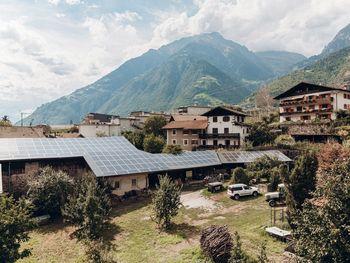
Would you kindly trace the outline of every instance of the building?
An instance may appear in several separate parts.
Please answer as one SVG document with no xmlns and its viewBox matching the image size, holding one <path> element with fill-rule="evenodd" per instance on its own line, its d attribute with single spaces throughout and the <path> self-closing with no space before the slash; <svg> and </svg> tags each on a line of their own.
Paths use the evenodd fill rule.
<svg viewBox="0 0 350 263">
<path fill-rule="evenodd" d="M 48 126 L 44 125 L 40 125 L 36 126 L 25 127 L 19 126 L 0 126 L 0 138 L 41 138 L 49 136 L 50 130 Z"/>
<path fill-rule="evenodd" d="M 180 107 L 175 110 L 175 114 L 190 115 L 201 115 L 207 112 L 213 108 L 209 106 L 199 106 L 193 105 L 195 106 L 184 106 Z"/>
<path fill-rule="evenodd" d="M 277 96 L 273 99 L 279 100 L 279 104 L 280 122 L 299 122 L 297 121 L 307 122 L 316 119 L 323 119 L 332 120 L 336 119 L 336 111 L 341 110 L 346 110 L 350 109 L 350 91 L 345 89 L 335 88 L 302 82 Z"/>
<path fill-rule="evenodd" d="M 245 140 L 249 133 L 249 126 L 244 122 L 247 114 L 236 109 L 220 106 L 211 109 L 200 116 L 186 115 L 173 115 L 169 123 L 163 128 L 167 130 L 167 144 L 172 145 L 176 144 L 181 146 L 183 150 L 207 149 L 226 148 L 239 148 Z"/>
<path fill-rule="evenodd" d="M 107 124 L 111 123 L 114 118 L 118 118 L 119 117 L 118 115 L 114 115 L 98 113 L 88 113 L 84 118 L 82 122 L 82 124 Z"/>
<path fill-rule="evenodd" d="M 130 191 L 136 191 L 154 187 L 157 182 L 159 174 L 167 174 L 174 179 L 194 178 L 198 175 L 202 178 L 207 175 L 213 174 L 214 169 L 219 169 L 225 166 L 241 165 L 254 160 L 265 155 L 274 156 L 283 161 L 292 161 L 287 157 L 278 151 L 256 152 L 220 152 L 208 151 L 186 152 L 178 155 L 166 154 L 152 154 L 141 151 L 136 148 L 122 136 L 94 138 L 55 139 L 45 138 L 23 139 L 0 139 L 0 192 L 22 193 L 29 175 L 38 172 L 40 168 L 49 165 L 56 169 L 64 170 L 73 177 L 83 175 L 85 171 L 92 171 L 96 177 L 105 178 L 110 182 L 114 194 L 121 196 Z"/>
<path fill-rule="evenodd" d="M 167 133 L 167 145 L 180 145 L 183 150 L 191 151 L 196 149 L 199 145 L 200 141 L 199 135 L 204 133 L 208 126 L 207 117 L 203 116 L 181 115 L 173 115 L 171 118 L 169 123 L 163 127 Z"/>
<path fill-rule="evenodd" d="M 216 148 L 220 147 L 231 148 L 239 148 L 245 140 L 249 133 L 249 125 L 245 124 L 245 119 L 248 115 L 245 113 L 236 109 L 231 108 L 227 107 L 220 106 L 215 108 L 214 108 L 202 115 L 208 117 L 208 126 L 205 132 L 199 135 L 201 142 L 201 147 L 206 148 Z"/>
</svg>

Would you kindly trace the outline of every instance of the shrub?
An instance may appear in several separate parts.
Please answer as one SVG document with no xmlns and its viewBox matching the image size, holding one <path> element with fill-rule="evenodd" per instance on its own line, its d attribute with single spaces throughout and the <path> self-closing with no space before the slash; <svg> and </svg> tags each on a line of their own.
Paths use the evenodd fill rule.
<svg viewBox="0 0 350 263">
<path fill-rule="evenodd" d="M 145 134 L 149 135 L 153 134 L 155 136 L 161 136 L 162 138 L 166 138 L 166 134 L 165 130 L 161 129 L 166 125 L 167 122 L 164 116 L 151 116 L 146 120 L 144 125 L 143 130 Z"/>
<path fill-rule="evenodd" d="M 181 188 L 176 185 L 168 176 L 159 176 L 159 186 L 157 186 L 157 191 L 154 192 L 152 199 L 152 208 L 153 214 L 152 218 L 162 230 L 164 228 L 166 229 L 170 226 L 170 222 L 171 218 L 177 215 L 179 208 L 181 204 L 180 197 Z"/>
<path fill-rule="evenodd" d="M 295 141 L 293 137 L 289 135 L 283 134 L 281 135 L 280 135 L 274 140 L 276 141 L 274 141 L 277 146 L 283 146 L 281 147 L 288 146 L 293 146 L 295 143 Z"/>
<path fill-rule="evenodd" d="M 17 202 L 13 197 L 9 197 L 1 193 L 0 198 L 0 262 L 12 263 L 18 260 L 30 256 L 30 249 L 21 249 L 20 245 L 24 242 L 28 241 L 29 239 L 28 231 L 35 225 L 31 217 L 31 207 L 29 203 L 24 199 L 19 199 Z"/>
<path fill-rule="evenodd" d="M 245 170 L 246 169 L 240 168 L 242 167 L 238 167 L 234 169 L 233 174 L 231 181 L 231 183 L 241 183 L 248 184 L 249 182 L 249 178 Z"/>
<path fill-rule="evenodd" d="M 163 153 L 174 154 L 174 155 L 181 154 L 183 152 L 181 146 L 179 145 L 168 145 L 163 149 Z"/>
<path fill-rule="evenodd" d="M 41 169 L 38 175 L 31 178 L 28 182 L 29 189 L 27 194 L 29 198 L 32 202 L 34 206 L 35 210 L 38 214 L 48 214 L 54 218 L 61 216 L 61 210 L 64 206 L 67 200 L 68 195 L 72 192 L 73 188 L 73 180 L 65 173 L 61 171 L 56 171 L 50 167 L 46 167 Z"/>
<path fill-rule="evenodd" d="M 269 182 L 273 169 L 278 167 L 282 164 L 281 163 L 277 158 L 272 158 L 266 155 L 262 157 L 257 159 L 253 162 L 248 164 L 247 167 L 247 171 L 249 178 L 254 178 L 258 181 L 262 178 L 266 178 Z"/>
<path fill-rule="evenodd" d="M 67 202 L 63 210 L 63 214 L 65 221 L 74 225 L 77 226 L 77 230 L 72 234 L 79 240 L 96 240 L 102 237 L 103 231 L 107 228 L 110 217 L 111 208 L 110 189 L 105 181 L 100 181 L 98 182 L 93 174 L 89 173 L 75 183 L 73 192 L 69 197 Z"/>
<path fill-rule="evenodd" d="M 155 153 L 161 153 L 163 149 L 165 144 L 166 144 L 164 139 L 162 137 L 151 134 L 146 136 L 143 143 L 143 147 L 146 152 Z"/>
</svg>

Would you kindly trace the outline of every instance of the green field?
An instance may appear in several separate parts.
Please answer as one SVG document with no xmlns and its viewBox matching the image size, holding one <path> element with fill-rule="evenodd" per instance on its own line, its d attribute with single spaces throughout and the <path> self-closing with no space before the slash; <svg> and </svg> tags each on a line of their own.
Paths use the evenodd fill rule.
<svg viewBox="0 0 350 263">
<path fill-rule="evenodd" d="M 213 224 L 228 225 L 232 233 L 237 230 L 241 236 L 244 247 L 252 257 L 258 254 L 261 242 L 267 240 L 267 248 L 269 259 L 277 262 L 281 261 L 282 254 L 285 244 L 274 239 L 265 234 L 264 227 L 270 225 L 270 210 L 263 197 L 242 199 L 238 201 L 230 200 L 224 192 L 216 194 L 209 194 L 204 192 L 205 196 L 220 205 L 220 209 L 209 211 L 198 208 L 181 208 L 180 213 L 176 216 L 172 229 L 167 232 L 159 232 L 155 224 L 150 218 L 150 201 L 146 200 L 123 204 L 113 209 L 113 218 L 111 226 L 105 235 L 107 241 L 112 247 L 112 252 L 118 262 L 206 262 L 200 250 L 199 245 L 200 230 L 204 227 Z M 69 234 L 74 230 L 71 226 L 65 226 L 61 221 L 40 228 L 32 232 L 30 241 L 23 246 L 32 248 L 32 256 L 19 262 L 84 262 L 84 249 L 81 244 L 70 238 Z"/>
</svg>

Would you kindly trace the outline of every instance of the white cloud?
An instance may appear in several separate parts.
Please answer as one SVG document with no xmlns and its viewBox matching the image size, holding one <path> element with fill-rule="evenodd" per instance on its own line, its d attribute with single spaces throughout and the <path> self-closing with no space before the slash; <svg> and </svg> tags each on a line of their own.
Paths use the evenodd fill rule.
<svg viewBox="0 0 350 263">
<path fill-rule="evenodd" d="M 81 3 L 81 1 L 79 0 L 65 0 L 66 3 L 70 5 L 76 5 Z"/>
</svg>

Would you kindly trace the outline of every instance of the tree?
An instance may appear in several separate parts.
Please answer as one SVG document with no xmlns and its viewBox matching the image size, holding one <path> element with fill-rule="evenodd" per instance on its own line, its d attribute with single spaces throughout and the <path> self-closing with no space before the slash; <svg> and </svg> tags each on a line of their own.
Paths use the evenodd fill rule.
<svg viewBox="0 0 350 263">
<path fill-rule="evenodd" d="M 258 180 L 262 178 L 266 178 L 269 182 L 273 170 L 278 168 L 281 164 L 281 162 L 276 158 L 268 157 L 270 156 L 266 155 L 265 156 L 258 158 L 253 162 L 249 163 L 247 166 L 247 171 L 249 178 L 254 178 Z"/>
<path fill-rule="evenodd" d="M 244 263 L 248 262 L 248 258 L 247 254 L 243 251 L 242 246 L 238 232 L 235 232 L 234 234 L 232 250 L 231 251 L 231 257 L 229 261 L 231 263 Z"/>
<path fill-rule="evenodd" d="M 259 122 L 252 124 L 249 135 L 247 137 L 248 141 L 250 141 L 251 142 L 253 146 L 257 146 L 267 144 L 271 144 L 274 142 L 275 136 L 271 131 L 267 124 Z"/>
<path fill-rule="evenodd" d="M 29 203 L 24 199 L 19 199 L 17 202 L 13 197 L 2 194 L 0 196 L 0 262 L 12 263 L 18 260 L 26 257 L 30 255 L 30 249 L 21 249 L 20 247 L 22 242 L 28 241 L 29 239 L 28 231 L 35 226 L 34 222 L 31 217 L 31 207 Z"/>
<path fill-rule="evenodd" d="M 146 120 L 144 125 L 143 130 L 146 135 L 148 135 L 152 134 L 156 136 L 160 136 L 164 138 L 166 138 L 166 135 L 165 130 L 161 129 L 167 124 L 167 122 L 164 116 L 151 116 Z"/>
<path fill-rule="evenodd" d="M 165 145 L 167 146 L 163 149 L 163 153 L 174 154 L 174 155 L 181 154 L 183 152 L 181 146 L 179 145 Z"/>
<path fill-rule="evenodd" d="M 296 160 L 295 165 L 290 175 L 285 178 L 285 184 L 287 192 L 287 201 L 288 211 L 292 212 L 296 209 L 300 210 L 305 200 L 312 197 L 312 193 L 315 189 L 316 185 L 316 174 L 318 166 L 318 163 L 316 155 L 314 152 L 307 152 L 302 155 Z"/>
<path fill-rule="evenodd" d="M 295 144 L 295 141 L 293 137 L 289 135 L 285 134 L 281 134 L 283 135 L 279 135 L 275 140 L 276 141 L 274 141 L 277 146 L 291 146 Z"/>
<path fill-rule="evenodd" d="M 156 222 L 160 229 L 165 229 L 169 228 L 170 224 L 171 218 L 177 215 L 179 208 L 181 204 L 180 198 L 181 188 L 176 185 L 168 176 L 159 176 L 159 185 L 152 198 L 152 208 L 153 214 L 152 219 Z"/>
<path fill-rule="evenodd" d="M 12 124 L 7 115 L 4 115 L 0 121 L 0 126 L 8 127 L 12 126 Z"/>
<path fill-rule="evenodd" d="M 65 221 L 74 225 L 77 226 L 77 230 L 72 234 L 79 240 L 96 240 L 100 238 L 108 225 L 111 210 L 110 189 L 104 180 L 97 181 L 93 174 L 90 173 L 76 181 L 73 192 L 69 197 L 67 202 L 62 212 Z"/>
<path fill-rule="evenodd" d="M 29 190 L 27 194 L 29 198 L 32 202 L 37 213 L 42 214 L 48 214 L 54 218 L 61 216 L 61 211 L 67 201 L 68 195 L 72 193 L 73 187 L 73 179 L 68 176 L 65 172 L 61 171 L 56 171 L 51 167 L 47 166 L 40 170 L 39 174 L 35 176 L 28 181 Z"/>
<path fill-rule="evenodd" d="M 103 131 L 97 131 L 96 133 L 96 137 L 107 137 L 107 134 Z"/>
<path fill-rule="evenodd" d="M 144 136 L 145 138 L 145 136 L 143 132 L 139 132 L 125 131 L 127 132 L 123 132 L 122 135 L 123 136 L 137 148 L 137 149 L 142 150 L 143 150 Z"/>
<path fill-rule="evenodd" d="M 270 262 L 267 256 L 266 249 L 266 242 L 263 242 L 261 245 L 260 252 L 258 256 L 258 258 L 257 262 L 260 263 L 268 263 Z"/>
<path fill-rule="evenodd" d="M 249 178 L 245 170 L 241 167 L 236 167 L 233 172 L 232 183 L 241 183 L 248 184 L 249 182 Z"/>
<path fill-rule="evenodd" d="M 327 171 L 327 178 L 329 179 L 322 184 L 317 186 L 313 199 L 306 201 L 303 208 L 295 219 L 294 223 L 296 227 L 293 234 L 297 254 L 310 262 L 318 262 L 322 263 L 335 262 L 349 262 L 350 254 L 350 168 L 350 159 L 336 161 L 331 169 Z"/>
<path fill-rule="evenodd" d="M 143 147 L 146 152 L 155 153 L 161 153 L 163 149 L 165 144 L 165 140 L 162 137 L 151 134 L 152 135 L 147 135 L 144 140 Z"/>
</svg>

